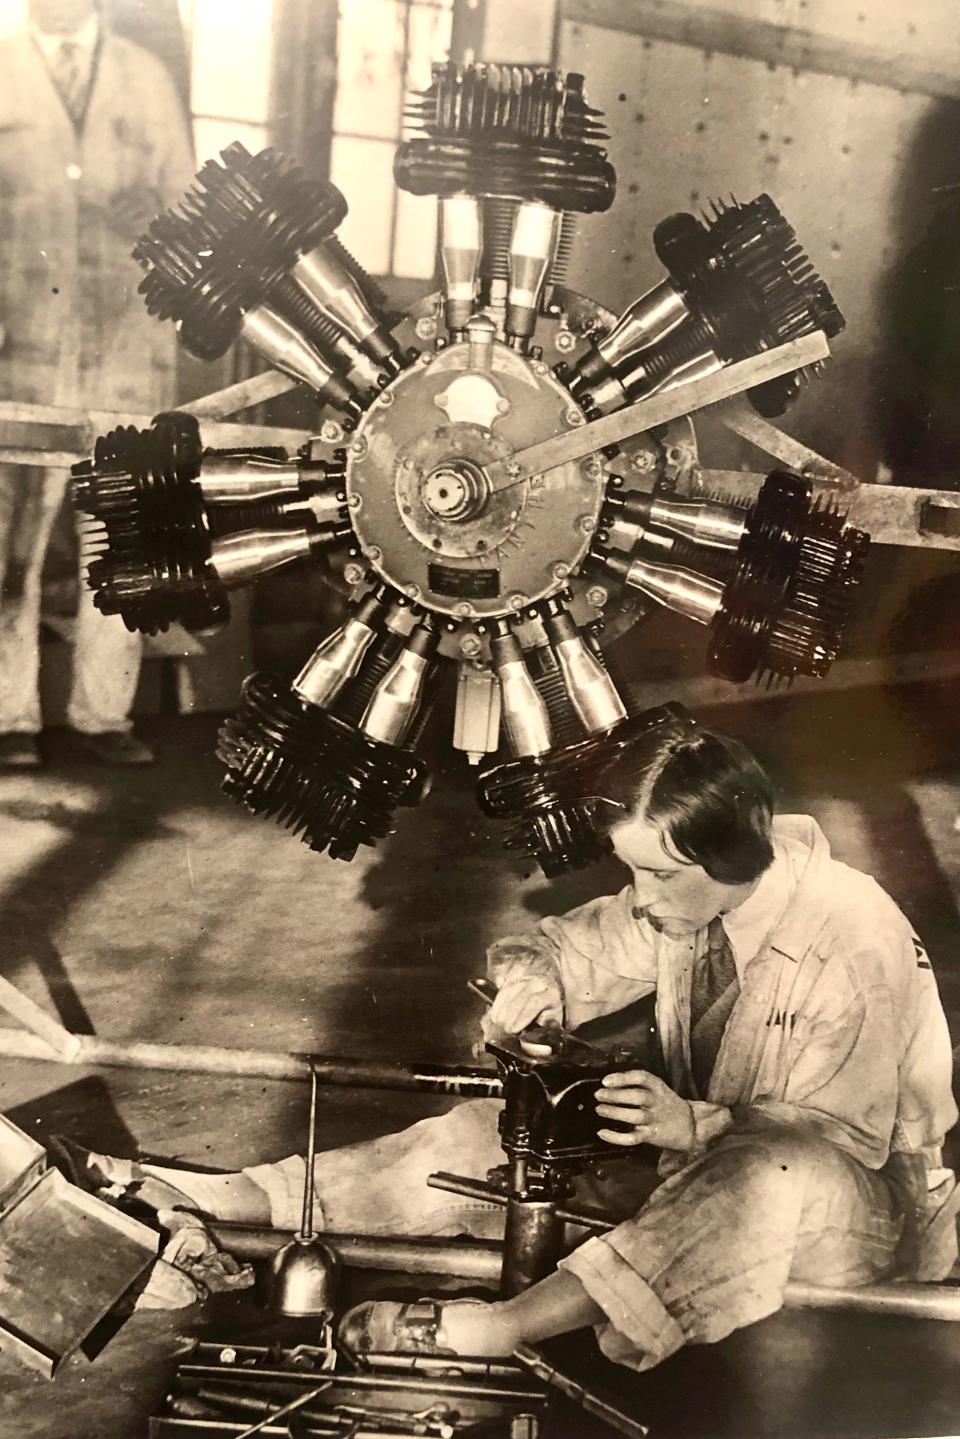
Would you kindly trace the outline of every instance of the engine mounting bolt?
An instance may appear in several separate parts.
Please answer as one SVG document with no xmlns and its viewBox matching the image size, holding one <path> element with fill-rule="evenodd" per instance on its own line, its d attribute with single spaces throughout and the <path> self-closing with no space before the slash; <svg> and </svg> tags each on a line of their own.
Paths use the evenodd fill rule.
<svg viewBox="0 0 960 1439">
<path fill-rule="evenodd" d="M 435 338 L 437 333 L 437 324 L 434 316 L 422 316 L 416 321 L 415 328 L 415 333 L 418 338 L 422 340 L 430 340 Z"/>
<path fill-rule="evenodd" d="M 520 475 L 521 471 L 519 464 L 514 462 L 512 462 L 506 465 L 506 474 L 512 478 L 518 477 Z"/>
<path fill-rule="evenodd" d="M 532 369 L 537 376 L 545 376 L 548 372 L 548 366 L 540 360 L 539 362 L 534 363 Z"/>
<path fill-rule="evenodd" d="M 608 600 L 608 591 L 603 587 L 598 585 L 592 586 L 586 591 L 586 598 L 588 603 L 596 608 L 601 609 L 605 606 Z"/>
<path fill-rule="evenodd" d="M 570 330 L 564 327 L 562 327 L 557 330 L 554 340 L 555 347 L 558 351 L 565 352 L 571 351 L 575 346 L 576 342 L 576 338 Z"/>
<path fill-rule="evenodd" d="M 570 408 L 564 412 L 564 420 L 567 425 L 571 427 L 578 427 L 584 424 L 584 416 L 582 410 L 575 408 Z"/>
<path fill-rule="evenodd" d="M 433 352 L 425 351 L 420 355 L 419 362 L 422 366 L 428 366 L 433 363 L 435 356 Z"/>
<path fill-rule="evenodd" d="M 420 586 L 416 584 L 411 584 L 406 587 L 406 593 L 409 597 L 411 599 L 415 601 L 419 599 L 421 594 Z"/>
<path fill-rule="evenodd" d="M 467 634 L 462 637 L 459 644 L 459 650 L 462 657 L 466 659 L 473 659 L 478 658 L 482 651 L 482 642 L 478 636 L 474 634 Z"/>
<path fill-rule="evenodd" d="M 395 397 L 393 391 L 383 391 L 378 398 L 378 404 L 382 407 L 390 407 L 394 402 Z"/>
<path fill-rule="evenodd" d="M 351 443 L 349 448 L 352 455 L 357 458 L 363 457 L 366 453 L 367 449 L 367 445 L 366 441 L 362 436 Z"/>
<path fill-rule="evenodd" d="M 461 619 L 470 619 L 475 613 L 473 605 L 467 602 L 459 602 L 454 609 L 454 614 Z"/>
<path fill-rule="evenodd" d="M 510 596 L 509 601 L 510 607 L 516 611 L 521 611 L 527 602 L 527 597 L 521 593 L 516 593 Z"/>
<path fill-rule="evenodd" d="M 646 449 L 640 449 L 633 456 L 631 461 L 633 468 L 642 473 L 648 472 L 655 467 L 656 461 L 655 455 Z"/>
<path fill-rule="evenodd" d="M 582 462 L 581 467 L 581 473 L 584 478 L 592 481 L 600 478 L 601 474 L 601 468 L 599 462 L 594 458 L 590 458 Z"/>
<path fill-rule="evenodd" d="M 505 414 L 510 410 L 511 406 L 509 400 L 504 397 L 500 397 L 496 403 L 496 410 L 498 414 Z"/>
<path fill-rule="evenodd" d="M 344 581 L 348 586 L 353 587 L 362 583 L 365 576 L 365 569 L 361 564 L 351 561 L 344 566 L 343 575 Z"/>
<path fill-rule="evenodd" d="M 320 430 L 320 438 L 322 442 L 333 445 L 342 443 L 344 437 L 344 431 L 342 425 L 337 421 L 330 419 L 325 419 L 322 424 Z"/>
<path fill-rule="evenodd" d="M 596 519 L 591 515 L 584 515 L 579 516 L 576 523 L 578 529 L 585 534 L 592 534 L 596 528 Z"/>
<path fill-rule="evenodd" d="M 376 546 L 370 546 L 366 552 L 369 559 L 372 563 L 378 563 L 382 558 L 382 552 L 380 548 Z"/>
<path fill-rule="evenodd" d="M 359 494 L 353 493 L 348 496 L 347 503 L 347 507 L 352 510 L 359 510 L 362 506 L 362 498 Z"/>
<path fill-rule="evenodd" d="M 561 581 L 566 579 L 570 573 L 570 566 L 566 563 L 561 561 L 553 564 L 551 568 L 551 573 L 554 579 Z"/>
</svg>

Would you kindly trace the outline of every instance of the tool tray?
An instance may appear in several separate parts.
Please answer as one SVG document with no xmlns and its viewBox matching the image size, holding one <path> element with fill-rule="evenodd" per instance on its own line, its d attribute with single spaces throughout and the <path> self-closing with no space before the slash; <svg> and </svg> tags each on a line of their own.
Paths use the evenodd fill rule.
<svg viewBox="0 0 960 1439">
<path fill-rule="evenodd" d="M 522 1414 L 532 1416 L 526 1431 L 535 1436 L 548 1399 L 546 1388 L 519 1366 L 503 1363 L 383 1356 L 381 1367 L 375 1355 L 361 1372 L 334 1371 L 318 1367 L 307 1372 L 265 1357 L 263 1362 L 216 1362 L 215 1354 L 243 1354 L 239 1346 L 199 1345 L 191 1360 L 180 1365 L 160 1413 L 150 1419 L 149 1439 L 232 1439 L 267 1416 L 263 1403 L 283 1406 L 328 1382 L 330 1386 L 295 1413 L 304 1434 L 351 1434 L 352 1439 L 392 1439 L 415 1434 L 441 1439 L 440 1425 L 424 1423 L 424 1412 L 447 1413 L 452 1435 L 482 1423 L 484 1439 L 509 1439 L 512 1421 Z M 289 1434 L 286 1416 L 264 1426 L 263 1435 Z M 369 1412 L 354 1431 L 349 1420 L 362 1410 Z M 209 1413 L 185 1411 L 204 1405 Z"/>
</svg>

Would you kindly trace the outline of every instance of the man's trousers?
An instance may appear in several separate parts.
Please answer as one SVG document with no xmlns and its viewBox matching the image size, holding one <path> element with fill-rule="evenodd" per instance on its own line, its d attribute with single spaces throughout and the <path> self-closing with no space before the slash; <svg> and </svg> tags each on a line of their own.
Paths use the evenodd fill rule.
<svg viewBox="0 0 960 1439">
<path fill-rule="evenodd" d="M 39 691 L 41 578 L 50 532 L 64 496 L 68 477 L 65 471 L 0 467 L 0 733 L 18 732 L 36 734 L 43 728 Z M 142 646 L 140 636 L 127 631 L 119 616 L 104 617 L 93 606 L 93 596 L 81 572 L 72 659 L 72 682 L 66 720 L 72 728 L 88 734 L 129 729 L 129 717 L 138 681 Z"/>
</svg>

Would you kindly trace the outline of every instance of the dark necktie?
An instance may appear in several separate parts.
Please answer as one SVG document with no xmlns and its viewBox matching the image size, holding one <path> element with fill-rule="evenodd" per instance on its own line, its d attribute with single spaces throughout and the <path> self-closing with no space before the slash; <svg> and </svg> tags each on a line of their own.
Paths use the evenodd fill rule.
<svg viewBox="0 0 960 1439">
<path fill-rule="evenodd" d="M 84 108 L 87 84 L 86 68 L 80 46 L 71 41 L 63 41 L 59 45 L 55 54 L 52 70 L 53 79 L 66 109 L 74 125 L 79 124 Z"/>
<path fill-rule="evenodd" d="M 728 1018 L 739 993 L 739 985 L 732 949 L 719 916 L 709 925 L 707 946 L 694 965 L 691 982 L 690 1029 L 691 1069 L 698 1094 L 702 1099 L 706 1094 Z"/>
</svg>

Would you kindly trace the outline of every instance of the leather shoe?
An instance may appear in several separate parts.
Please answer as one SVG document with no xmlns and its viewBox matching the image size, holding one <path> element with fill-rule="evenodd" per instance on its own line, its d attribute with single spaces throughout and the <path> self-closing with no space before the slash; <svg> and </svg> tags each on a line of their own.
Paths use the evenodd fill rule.
<svg viewBox="0 0 960 1439">
<path fill-rule="evenodd" d="M 445 1355 L 454 1352 L 439 1346 L 438 1334 L 442 1318 L 442 1303 L 427 1297 L 414 1302 L 365 1301 L 356 1305 L 344 1314 L 338 1327 L 337 1343 L 350 1355 L 378 1352 L 400 1352 Z"/>
<path fill-rule="evenodd" d="M 43 762 L 39 750 L 36 736 L 26 732 L 11 732 L 0 735 L 0 768 L 12 770 L 30 770 L 40 768 Z"/>
<path fill-rule="evenodd" d="M 152 748 L 128 731 L 110 731 L 91 733 L 74 731 L 74 744 L 97 763 L 125 767 L 140 767 L 156 763 L 156 753 Z"/>
</svg>

